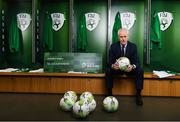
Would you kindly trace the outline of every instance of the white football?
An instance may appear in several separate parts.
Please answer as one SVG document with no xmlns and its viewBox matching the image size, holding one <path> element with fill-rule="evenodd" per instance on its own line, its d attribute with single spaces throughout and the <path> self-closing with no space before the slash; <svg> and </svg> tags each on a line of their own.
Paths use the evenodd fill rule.
<svg viewBox="0 0 180 122">
<path fill-rule="evenodd" d="M 104 109 L 108 112 L 113 112 L 117 111 L 119 104 L 117 99 L 113 96 L 110 96 L 106 97 L 103 101 L 103 105 Z"/>
<path fill-rule="evenodd" d="M 130 64 L 130 60 L 126 57 L 120 57 L 116 62 L 118 63 L 120 70 L 125 71 Z"/>
<path fill-rule="evenodd" d="M 86 101 L 85 102 L 85 104 L 87 104 L 89 108 L 89 112 L 90 112 L 94 111 L 96 107 L 96 103 L 95 99 L 88 98 L 90 99 L 86 98 L 82 100 Z"/>
<path fill-rule="evenodd" d="M 60 103 L 59 101 L 60 108 L 64 110 L 65 111 L 71 111 L 75 102 L 71 99 L 69 98 L 61 98 Z"/>
<path fill-rule="evenodd" d="M 84 100 L 80 100 L 76 102 L 73 107 L 73 116 L 74 116 L 78 118 L 84 118 L 88 116 L 90 112 L 89 111 L 89 107 L 85 102 Z"/>
<path fill-rule="evenodd" d="M 68 91 L 64 94 L 64 98 L 69 98 L 73 100 L 75 103 L 77 100 L 77 96 L 76 92 L 72 91 Z"/>
<path fill-rule="evenodd" d="M 85 92 L 84 92 L 80 95 L 80 99 L 87 99 L 85 98 L 90 99 L 94 99 L 94 97 L 92 93 L 87 91 Z"/>
</svg>

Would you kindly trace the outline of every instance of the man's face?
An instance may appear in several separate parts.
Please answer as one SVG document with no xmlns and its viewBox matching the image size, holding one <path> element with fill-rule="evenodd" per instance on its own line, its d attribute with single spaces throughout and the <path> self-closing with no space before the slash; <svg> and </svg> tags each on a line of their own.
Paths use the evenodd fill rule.
<svg viewBox="0 0 180 122">
<path fill-rule="evenodd" d="M 128 38 L 128 32 L 124 30 L 120 31 L 118 36 L 119 36 L 120 43 L 123 45 L 127 44 Z"/>
</svg>

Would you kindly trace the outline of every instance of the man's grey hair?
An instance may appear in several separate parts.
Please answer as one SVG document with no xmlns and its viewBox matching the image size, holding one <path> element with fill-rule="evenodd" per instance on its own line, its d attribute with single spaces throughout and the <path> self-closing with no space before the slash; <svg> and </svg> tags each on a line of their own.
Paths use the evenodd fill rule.
<svg viewBox="0 0 180 122">
<path fill-rule="evenodd" d="M 118 36 L 121 31 L 126 31 L 129 35 L 129 32 L 127 28 L 120 28 L 118 31 Z"/>
</svg>

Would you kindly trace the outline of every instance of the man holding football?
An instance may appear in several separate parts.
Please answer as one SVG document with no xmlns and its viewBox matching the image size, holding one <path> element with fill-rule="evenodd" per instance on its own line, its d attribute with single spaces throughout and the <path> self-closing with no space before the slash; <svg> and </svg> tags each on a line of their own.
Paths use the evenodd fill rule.
<svg viewBox="0 0 180 122">
<path fill-rule="evenodd" d="M 110 96 L 112 95 L 113 81 L 113 75 L 120 75 L 124 74 L 129 75 L 134 75 L 135 77 L 136 95 L 136 104 L 139 105 L 143 105 L 143 101 L 141 96 L 141 92 L 143 88 L 144 72 L 142 68 L 140 67 L 140 63 L 137 51 L 137 49 L 136 45 L 128 40 L 129 31 L 125 28 L 121 28 L 118 32 L 119 41 L 116 42 L 112 44 L 109 51 L 109 55 L 108 60 L 107 67 L 105 71 L 106 78 L 105 76 L 106 81 L 108 96 Z M 124 57 L 125 57 L 129 59 L 130 63 L 125 70 L 123 67 L 124 70 L 121 70 L 121 66 L 118 62 L 118 59 Z"/>
</svg>

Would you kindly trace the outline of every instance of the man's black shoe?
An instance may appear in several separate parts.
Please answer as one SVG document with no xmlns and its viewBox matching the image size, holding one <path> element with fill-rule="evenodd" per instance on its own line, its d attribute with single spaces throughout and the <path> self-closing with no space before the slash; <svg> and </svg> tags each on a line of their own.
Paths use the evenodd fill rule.
<svg viewBox="0 0 180 122">
<path fill-rule="evenodd" d="M 143 101 L 141 95 L 136 95 L 136 103 L 138 106 L 142 106 L 143 105 Z"/>
</svg>

